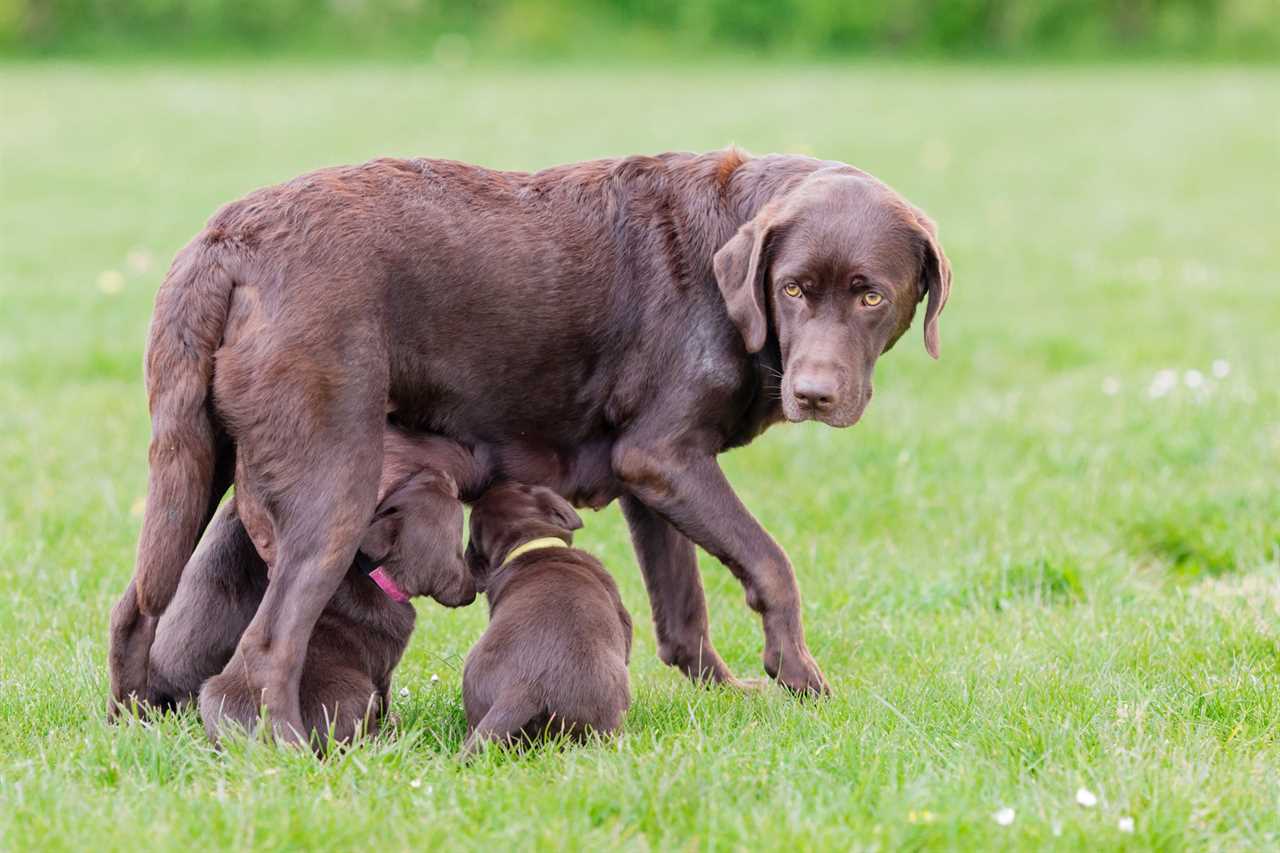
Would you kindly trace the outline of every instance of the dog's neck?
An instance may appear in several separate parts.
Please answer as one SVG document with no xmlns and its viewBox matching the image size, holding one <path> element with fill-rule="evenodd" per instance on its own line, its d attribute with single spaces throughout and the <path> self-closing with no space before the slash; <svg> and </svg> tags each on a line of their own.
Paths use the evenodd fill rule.
<svg viewBox="0 0 1280 853">
<path fill-rule="evenodd" d="M 358 550 L 354 560 L 355 567 L 358 571 L 378 586 L 385 595 L 397 603 L 406 603 L 410 600 L 410 596 L 386 570 L 384 566 L 375 564 L 369 557 Z"/>
<path fill-rule="evenodd" d="M 505 531 L 496 547 L 490 552 L 489 561 L 490 568 L 484 581 L 484 591 L 491 607 L 500 596 L 502 588 L 516 570 L 530 561 L 521 559 L 527 556 L 538 558 L 562 549 L 572 548 L 572 532 L 548 523 L 525 526 L 518 530 Z"/>
<path fill-rule="evenodd" d="M 565 548 L 570 547 L 566 541 L 556 536 L 547 536 L 529 540 L 515 547 L 508 552 L 502 563 L 504 567 L 525 554 L 535 550 L 547 548 Z"/>
<path fill-rule="evenodd" d="M 781 386 L 783 375 L 782 361 L 776 336 L 771 329 L 763 349 L 753 356 L 752 365 L 753 376 L 752 395 L 737 425 L 737 431 L 728 437 L 726 449 L 745 445 L 761 434 L 771 426 L 784 420 L 781 401 Z"/>
</svg>

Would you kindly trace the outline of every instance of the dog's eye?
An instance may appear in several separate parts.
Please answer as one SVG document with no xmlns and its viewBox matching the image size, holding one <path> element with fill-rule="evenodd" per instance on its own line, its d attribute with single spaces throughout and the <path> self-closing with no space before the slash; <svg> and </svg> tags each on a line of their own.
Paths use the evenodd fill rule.
<svg viewBox="0 0 1280 853">
<path fill-rule="evenodd" d="M 880 304 L 883 300 L 883 296 L 879 293 L 875 291 L 869 291 L 862 295 L 862 303 L 869 307 L 874 307 Z"/>
<path fill-rule="evenodd" d="M 783 287 L 783 291 L 787 296 L 795 298 L 801 296 L 803 291 L 800 285 L 794 281 L 787 281 Z"/>
</svg>

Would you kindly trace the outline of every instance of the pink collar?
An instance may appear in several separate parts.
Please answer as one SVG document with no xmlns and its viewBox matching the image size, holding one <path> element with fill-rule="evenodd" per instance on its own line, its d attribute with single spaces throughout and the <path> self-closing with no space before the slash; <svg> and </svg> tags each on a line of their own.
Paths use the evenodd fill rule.
<svg viewBox="0 0 1280 853">
<path fill-rule="evenodd" d="M 385 594 L 398 603 L 407 603 L 410 599 L 409 595 L 387 574 L 382 566 L 377 566 L 368 576 L 382 589 Z"/>
</svg>

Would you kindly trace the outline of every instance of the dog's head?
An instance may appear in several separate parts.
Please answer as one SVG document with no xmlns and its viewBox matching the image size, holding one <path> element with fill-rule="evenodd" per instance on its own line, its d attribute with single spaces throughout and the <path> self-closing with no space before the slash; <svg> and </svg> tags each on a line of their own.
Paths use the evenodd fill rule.
<svg viewBox="0 0 1280 853">
<path fill-rule="evenodd" d="M 360 550 L 372 563 L 377 564 L 408 596 L 430 596 L 446 606 L 465 606 L 475 600 L 476 588 L 462 555 L 463 512 L 456 485 L 447 474 L 423 470 L 383 498 L 360 545 Z"/>
<path fill-rule="evenodd" d="M 939 352 L 938 319 L 951 289 L 951 267 L 937 240 L 933 222 L 883 184 L 846 166 L 816 171 L 783 196 L 769 203 L 715 254 L 714 271 L 729 312 L 749 352 L 760 352 L 772 332 L 782 357 L 781 401 L 784 416 L 791 421 L 815 419 L 834 426 L 850 426 L 858 421 L 871 397 L 874 362 L 909 328 L 917 303 L 927 297 L 924 333 L 926 350 L 936 359 Z"/>
<path fill-rule="evenodd" d="M 582 520 L 569 502 L 548 488 L 512 482 L 505 482 L 489 488 L 471 508 L 470 535 L 466 550 L 466 561 L 482 590 L 492 569 L 502 563 L 512 549 L 531 540 L 544 537 L 555 537 L 571 545 L 573 531 L 582 528 Z"/>
</svg>

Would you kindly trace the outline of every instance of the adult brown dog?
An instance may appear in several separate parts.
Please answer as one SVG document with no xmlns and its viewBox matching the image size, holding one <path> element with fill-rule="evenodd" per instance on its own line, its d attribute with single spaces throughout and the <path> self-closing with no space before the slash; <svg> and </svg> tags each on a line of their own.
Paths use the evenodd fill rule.
<svg viewBox="0 0 1280 853">
<path fill-rule="evenodd" d="M 633 627 L 613 579 L 593 556 L 572 546 L 572 531 L 582 526 L 579 517 L 560 496 L 545 488 L 508 483 L 491 487 L 472 508 L 466 558 L 480 588 L 484 589 L 490 610 L 489 627 L 467 656 L 463 674 L 463 695 L 469 730 L 462 757 L 467 759 L 490 742 L 548 733 L 582 736 L 590 731 L 608 735 L 617 729 L 631 701 L 627 670 Z"/>
<path fill-rule="evenodd" d="M 744 444 L 781 418 L 850 426 L 870 400 L 873 363 L 909 326 L 917 302 L 927 295 L 925 342 L 936 356 L 938 318 L 950 290 L 950 268 L 927 218 L 882 183 L 848 165 L 790 156 L 751 157 L 732 151 L 595 161 L 527 173 L 498 172 L 444 160 L 385 160 L 312 173 L 225 206 L 177 257 L 156 299 L 146 362 L 152 429 L 148 494 L 134 583 L 111 615 L 112 708 L 145 690 L 149 645 L 198 537 L 231 480 L 268 511 L 279 559 L 270 584 L 229 665 L 245 671 L 282 737 L 303 732 L 298 690 L 308 639 L 321 612 L 346 572 L 376 504 L 385 419 L 453 439 L 477 450 L 500 448 L 512 480 L 553 483 L 575 503 L 596 506 L 621 497 L 651 599 L 662 658 L 697 678 L 732 679 L 710 643 L 694 542 L 730 566 L 764 623 L 766 671 L 799 692 L 828 689 L 804 642 L 799 592 L 788 558 L 737 499 L 715 460 L 718 452 Z"/>
</svg>

